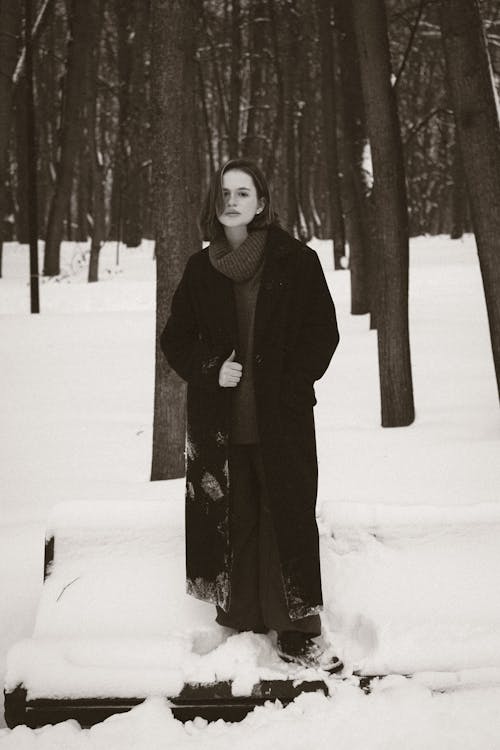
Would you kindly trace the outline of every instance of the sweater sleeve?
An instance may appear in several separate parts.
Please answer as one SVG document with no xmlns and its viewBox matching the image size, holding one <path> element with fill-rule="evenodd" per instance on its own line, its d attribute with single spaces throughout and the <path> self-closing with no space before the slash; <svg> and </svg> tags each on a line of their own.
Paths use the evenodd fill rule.
<svg viewBox="0 0 500 750">
<path fill-rule="evenodd" d="M 215 390 L 220 388 L 218 377 L 221 366 L 230 353 L 226 351 L 227 347 L 211 347 L 203 340 L 193 304 L 190 279 L 192 274 L 190 257 L 181 280 L 173 296 L 170 316 L 160 337 L 161 348 L 166 357 L 168 362 L 178 375 L 189 384 L 209 390 Z"/>
</svg>

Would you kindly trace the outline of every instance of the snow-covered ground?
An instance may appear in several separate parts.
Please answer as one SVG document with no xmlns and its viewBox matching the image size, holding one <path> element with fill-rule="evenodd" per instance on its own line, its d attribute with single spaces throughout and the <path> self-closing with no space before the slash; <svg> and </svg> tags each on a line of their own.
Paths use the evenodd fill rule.
<svg viewBox="0 0 500 750">
<path fill-rule="evenodd" d="M 25 728 L 0 732 L 0 748 L 86 748 L 227 747 L 302 748 L 306 742 L 319 747 L 358 748 L 500 748 L 500 602 L 496 592 L 500 566 L 500 433 L 498 405 L 486 316 L 474 240 L 456 241 L 445 238 L 419 238 L 411 243 L 410 328 L 417 419 L 411 427 L 389 430 L 380 428 L 376 334 L 368 330 L 367 317 L 349 316 L 349 274 L 331 271 L 331 243 L 312 242 L 324 264 L 339 314 L 342 341 L 327 375 L 318 383 L 316 415 L 320 477 L 318 509 L 325 594 L 324 626 L 351 671 L 418 673 L 418 678 L 388 677 L 367 697 L 349 680 L 333 683 L 331 698 L 305 694 L 289 707 L 263 706 L 238 725 L 178 724 L 160 697 L 85 732 L 72 722 L 34 732 Z M 209 606 L 184 597 L 182 586 L 182 480 L 148 483 L 153 399 L 154 267 L 151 242 L 136 250 L 120 249 L 120 266 L 115 265 L 116 246 L 106 246 L 101 257 L 101 283 L 86 285 L 82 246 L 64 245 L 62 278 L 41 282 L 41 316 L 29 316 L 28 257 L 26 246 L 6 245 L 0 292 L 0 426 L 1 464 L 0 579 L 4 596 L 0 616 L 0 672 L 4 675 L 7 650 L 21 639 L 62 635 L 70 620 L 71 607 L 56 625 L 46 595 L 35 626 L 35 615 L 42 584 L 43 542 L 47 519 L 57 503 L 128 501 L 130 509 L 164 502 L 174 521 L 165 540 L 166 590 L 180 606 L 179 625 L 183 633 L 181 667 L 220 671 L 244 656 L 255 673 L 272 662 L 272 647 L 266 637 L 243 635 L 223 640 Z M 153 650 L 145 654 L 141 636 L 163 638 L 162 627 L 173 628 L 166 599 L 153 616 L 129 622 L 106 622 L 109 636 L 127 636 L 132 665 L 147 675 L 148 663 L 161 664 Z M 152 581 L 161 586 L 163 571 L 143 560 L 150 586 L 142 589 L 136 572 L 134 595 L 159 600 Z M 102 605 L 66 634 L 76 639 L 103 625 Z M 66 648 L 81 658 L 90 645 L 73 640 Z M 67 573 L 76 563 L 76 547 L 68 546 Z M 107 654 L 108 665 L 121 658 L 119 644 Z M 23 667 L 36 675 L 37 659 Z M 103 598 L 103 586 L 86 593 Z M 59 640 L 59 656 L 67 654 Z M 57 565 L 51 585 L 57 585 Z"/>
</svg>

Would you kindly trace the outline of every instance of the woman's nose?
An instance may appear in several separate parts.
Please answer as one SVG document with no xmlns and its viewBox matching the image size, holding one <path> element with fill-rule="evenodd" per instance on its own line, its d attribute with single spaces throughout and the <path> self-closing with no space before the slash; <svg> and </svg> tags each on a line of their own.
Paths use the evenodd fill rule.
<svg viewBox="0 0 500 750">
<path fill-rule="evenodd" d="M 235 205 L 236 201 L 236 195 L 229 195 L 227 198 L 227 204 L 228 206 Z"/>
</svg>

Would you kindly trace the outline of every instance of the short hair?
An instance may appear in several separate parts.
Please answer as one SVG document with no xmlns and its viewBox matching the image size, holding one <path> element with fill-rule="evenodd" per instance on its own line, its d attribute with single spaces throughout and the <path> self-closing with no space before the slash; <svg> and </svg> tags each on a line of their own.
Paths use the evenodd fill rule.
<svg viewBox="0 0 500 750">
<path fill-rule="evenodd" d="M 232 170 L 241 170 L 251 177 L 256 189 L 258 199 L 264 198 L 265 204 L 263 210 L 256 215 L 248 226 L 249 231 L 260 229 L 279 224 L 279 220 L 273 205 L 267 181 L 259 167 L 250 160 L 242 158 L 228 160 L 216 171 L 211 180 L 208 192 L 205 198 L 199 218 L 200 229 L 204 240 L 213 240 L 223 233 L 223 227 L 218 218 L 218 214 L 221 214 L 224 208 L 224 200 L 222 190 L 222 178 L 225 173 Z"/>
</svg>

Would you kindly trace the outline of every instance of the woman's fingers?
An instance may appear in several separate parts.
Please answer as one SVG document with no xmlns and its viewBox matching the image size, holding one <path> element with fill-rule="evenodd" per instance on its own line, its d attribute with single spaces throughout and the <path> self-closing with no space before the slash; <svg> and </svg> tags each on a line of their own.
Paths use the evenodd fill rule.
<svg viewBox="0 0 500 750">
<path fill-rule="evenodd" d="M 219 384 L 223 387 L 233 387 L 237 386 L 241 378 L 243 369 L 241 364 L 228 359 L 224 363 L 221 368 L 219 376 Z"/>
</svg>

